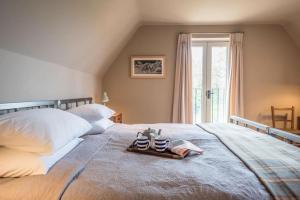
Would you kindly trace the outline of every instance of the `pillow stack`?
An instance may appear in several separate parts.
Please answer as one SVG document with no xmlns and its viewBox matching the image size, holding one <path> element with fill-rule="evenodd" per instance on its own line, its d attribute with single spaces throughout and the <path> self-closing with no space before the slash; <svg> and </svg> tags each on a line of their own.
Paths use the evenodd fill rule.
<svg viewBox="0 0 300 200">
<path fill-rule="evenodd" d="M 35 109 L 11 113 L 0 116 L 0 177 L 17 177 L 29 175 L 46 174 L 50 167 L 54 165 L 57 161 L 69 152 L 83 140 L 80 137 L 89 131 L 93 127 L 86 120 L 67 112 L 58 109 L 48 108 L 43 109 Z"/>
<path fill-rule="evenodd" d="M 92 129 L 86 134 L 99 134 L 103 132 L 108 128 L 114 124 L 109 118 L 111 118 L 115 112 L 111 109 L 103 105 L 99 104 L 86 104 L 81 106 L 73 108 L 68 110 L 69 112 L 82 118 L 88 121 L 92 126 Z"/>
</svg>

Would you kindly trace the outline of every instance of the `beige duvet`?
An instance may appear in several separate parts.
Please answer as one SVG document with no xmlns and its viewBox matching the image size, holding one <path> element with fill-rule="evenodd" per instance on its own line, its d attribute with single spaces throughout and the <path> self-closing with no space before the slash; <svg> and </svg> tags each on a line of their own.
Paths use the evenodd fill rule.
<svg viewBox="0 0 300 200">
<path fill-rule="evenodd" d="M 97 199 L 101 200 L 142 199 L 249 199 L 255 200 L 271 198 L 263 186 L 252 172 L 235 156 L 214 136 L 193 125 L 165 124 L 143 125 L 132 125 L 118 124 L 108 129 L 103 134 L 84 137 L 84 141 L 70 153 L 56 164 L 46 176 L 33 176 L 14 179 L 0 179 L 0 199 L 33 199 L 54 200 L 58 199 L 69 200 L 92 200 Z M 139 154 L 125 151 L 127 147 L 135 138 L 137 132 L 149 127 L 163 129 L 162 133 L 172 139 L 186 139 L 201 147 L 204 151 L 203 155 L 190 156 L 183 160 L 178 160 Z"/>
</svg>

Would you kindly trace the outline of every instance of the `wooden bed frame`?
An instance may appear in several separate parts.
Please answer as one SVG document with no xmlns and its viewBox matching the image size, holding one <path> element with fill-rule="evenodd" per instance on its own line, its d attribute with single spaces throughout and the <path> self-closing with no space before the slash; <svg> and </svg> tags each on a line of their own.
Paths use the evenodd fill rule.
<svg viewBox="0 0 300 200">
<path fill-rule="evenodd" d="M 18 111 L 23 110 L 41 108 L 57 108 L 65 110 L 84 104 L 91 104 L 93 101 L 92 97 L 88 97 L 86 98 L 65 99 L 59 100 L 48 100 L 38 101 L 26 102 L 12 103 L 8 103 L 0 104 L 0 115 Z M 270 127 L 269 126 L 252 121 L 240 117 L 234 116 L 230 116 L 230 122 L 250 128 L 254 128 L 256 131 L 264 133 L 272 136 L 299 147 L 300 145 L 300 136 L 284 131 Z"/>
</svg>

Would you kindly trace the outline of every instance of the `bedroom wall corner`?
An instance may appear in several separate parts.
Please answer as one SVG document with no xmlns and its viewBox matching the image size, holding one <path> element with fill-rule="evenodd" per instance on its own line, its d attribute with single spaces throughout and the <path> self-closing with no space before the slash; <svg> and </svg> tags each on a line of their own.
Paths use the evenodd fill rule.
<svg viewBox="0 0 300 200">
<path fill-rule="evenodd" d="M 244 69 L 245 80 L 244 91 L 246 91 L 245 96 L 245 116 L 250 119 L 256 121 L 269 125 L 271 125 L 271 118 L 270 114 L 272 105 L 279 107 L 285 107 L 296 106 L 296 115 L 299 116 L 300 112 L 300 98 L 299 94 L 300 88 L 300 81 L 299 77 L 300 69 L 300 64 L 299 49 L 288 33 L 283 27 L 279 25 L 260 26 L 249 26 L 244 30 L 247 34 L 245 44 L 245 71 Z"/>
</svg>

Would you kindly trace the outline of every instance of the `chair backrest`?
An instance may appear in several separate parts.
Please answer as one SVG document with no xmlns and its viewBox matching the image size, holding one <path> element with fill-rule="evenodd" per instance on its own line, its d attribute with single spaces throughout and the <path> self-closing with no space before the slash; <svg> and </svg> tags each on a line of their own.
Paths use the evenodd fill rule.
<svg viewBox="0 0 300 200">
<path fill-rule="evenodd" d="M 272 124 L 273 128 L 279 128 L 277 127 L 276 126 L 276 122 L 283 122 L 283 129 L 288 129 L 287 125 L 289 122 L 290 126 L 290 129 L 294 129 L 294 118 L 295 110 L 294 106 L 286 108 L 276 108 L 273 106 L 271 106 L 271 108 Z M 276 111 L 280 112 L 281 114 L 276 114 Z M 284 112 L 288 112 L 283 114 L 282 113 Z"/>
</svg>

